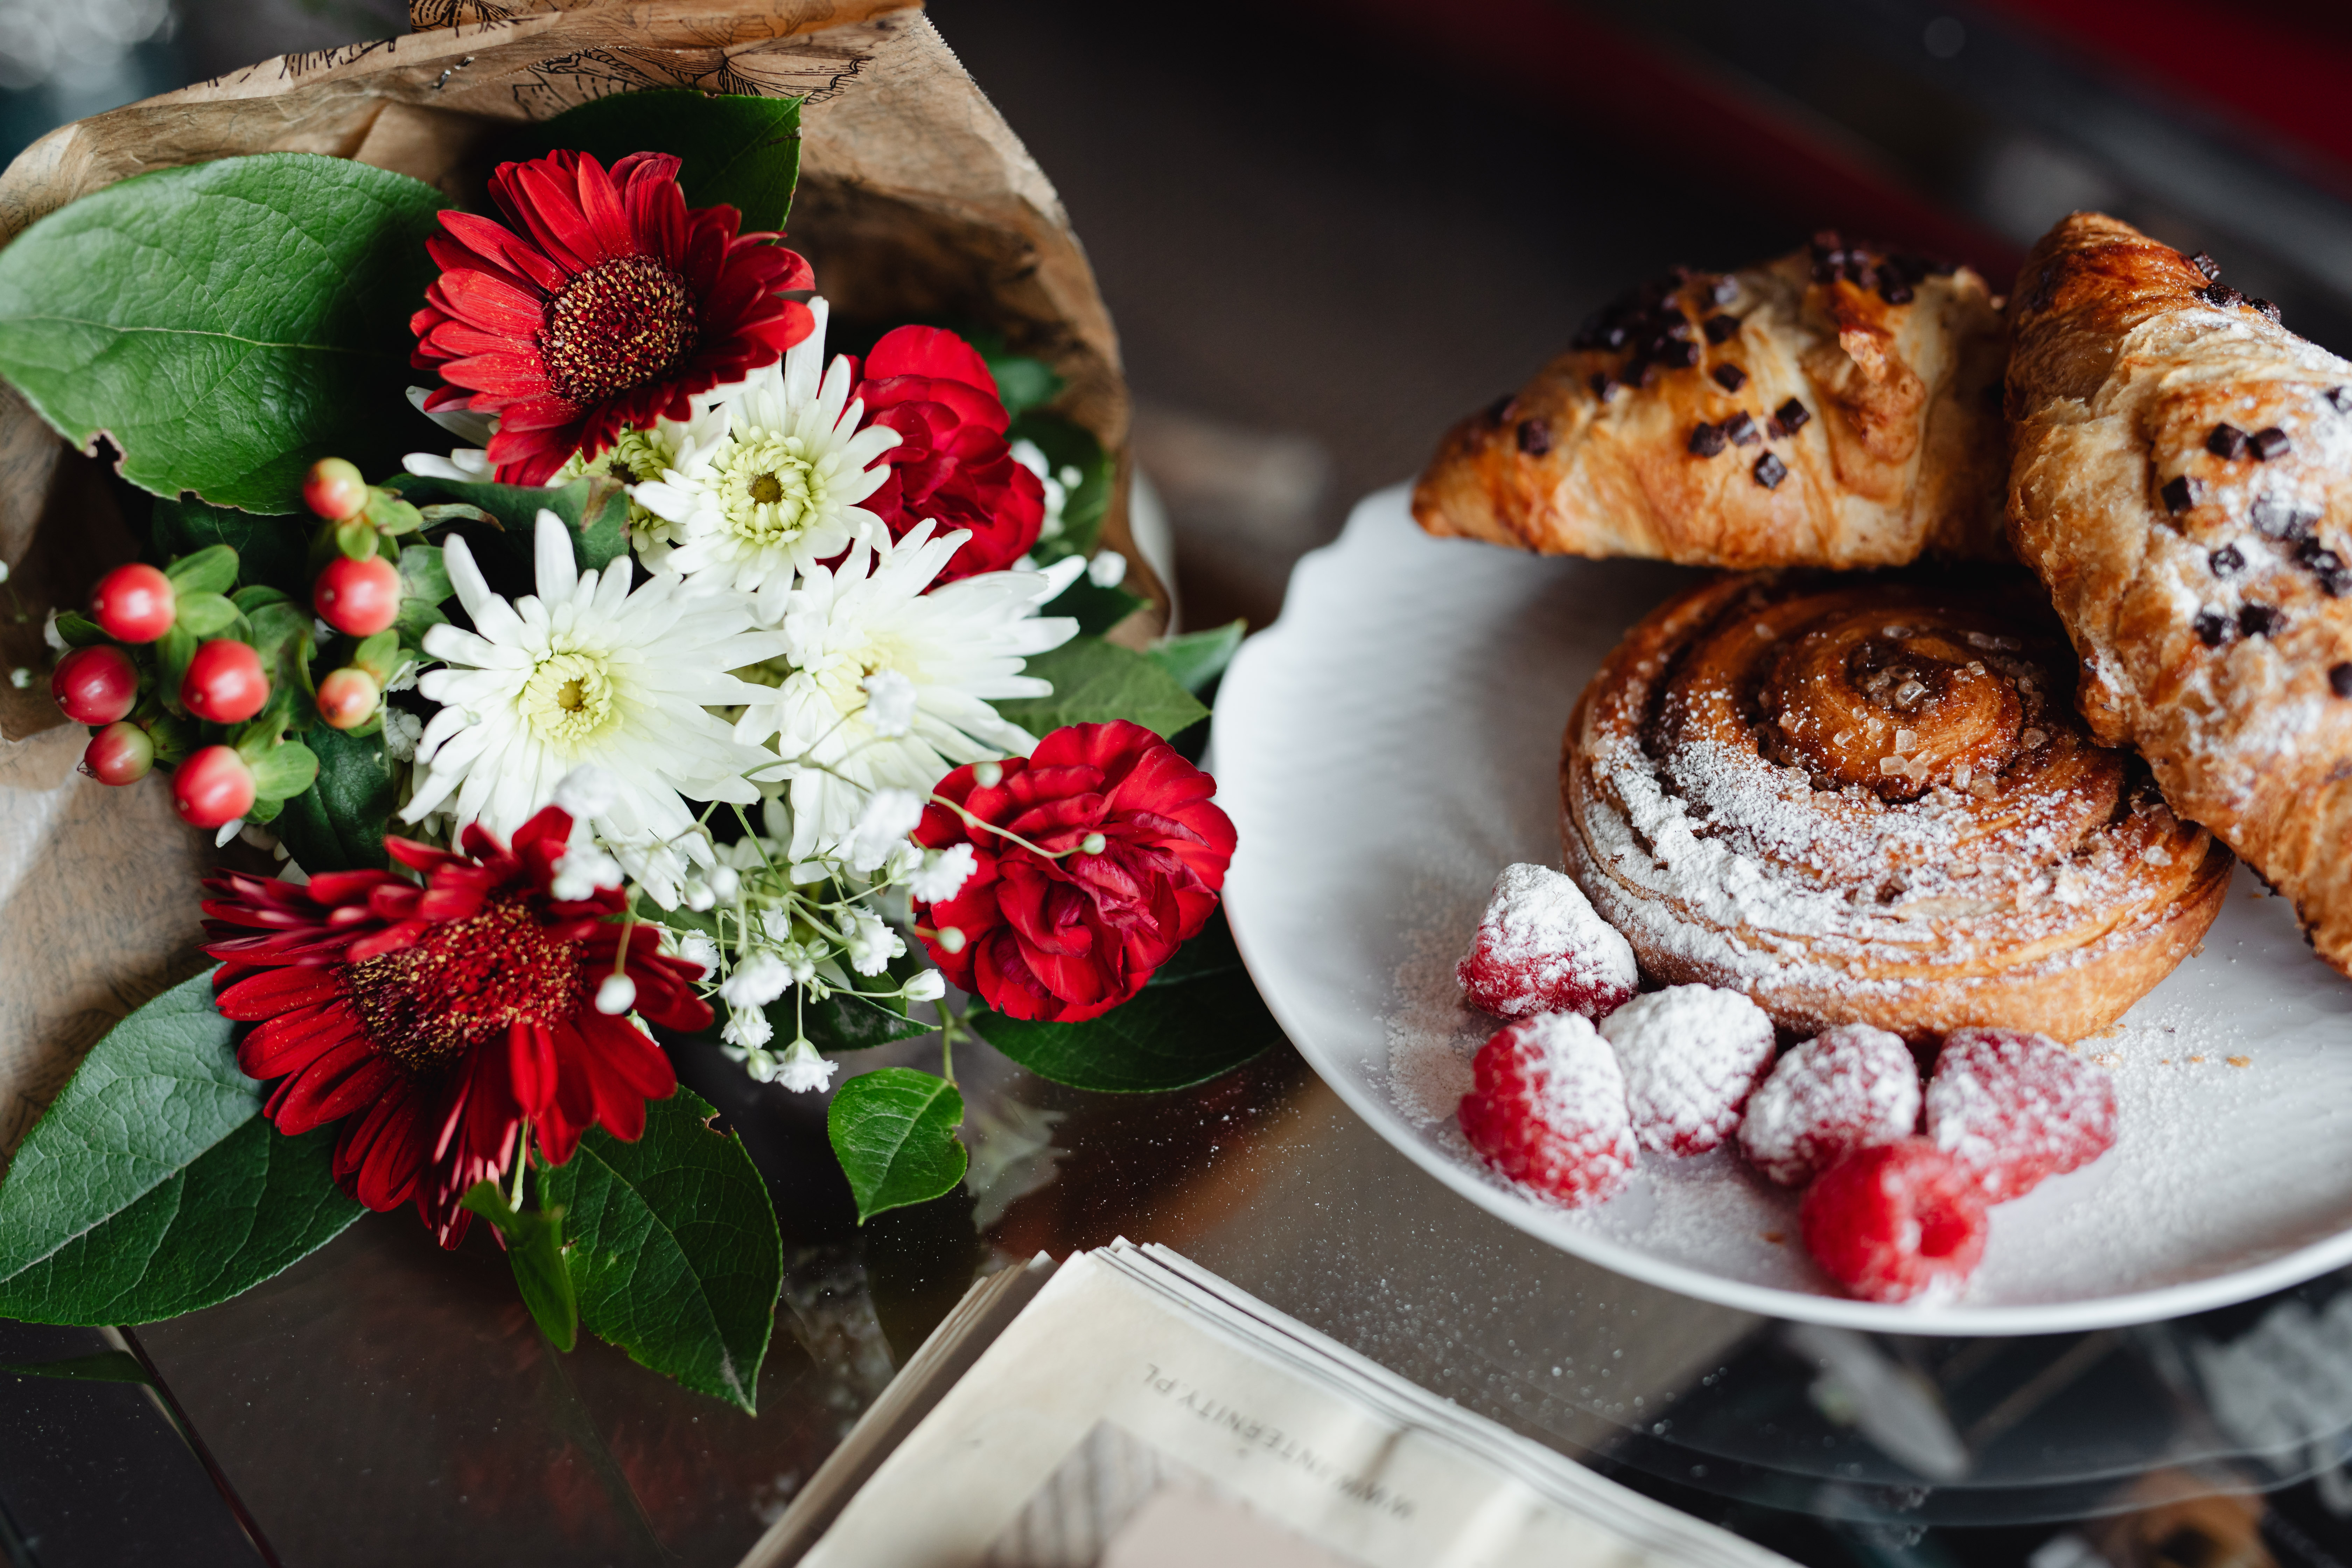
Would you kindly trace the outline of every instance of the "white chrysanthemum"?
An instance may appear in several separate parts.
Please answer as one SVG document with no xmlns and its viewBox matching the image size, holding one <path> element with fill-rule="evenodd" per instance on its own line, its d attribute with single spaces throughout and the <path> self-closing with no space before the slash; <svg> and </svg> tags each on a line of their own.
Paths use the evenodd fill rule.
<svg viewBox="0 0 2352 1568">
<path fill-rule="evenodd" d="M 836 853 L 854 832 L 871 790 L 894 786 L 925 795 L 953 764 L 1034 750 L 1034 737 L 996 715 L 992 700 L 1050 695 L 1050 683 L 1021 673 L 1024 658 L 1058 647 L 1077 632 L 1076 620 L 1034 614 L 1085 568 L 1076 556 L 1042 570 L 976 574 L 924 593 L 968 535 L 961 530 L 935 539 L 925 522 L 882 558 L 861 543 L 835 568 L 814 567 L 788 599 L 782 626 L 790 670 L 778 689 L 763 689 L 736 724 L 737 739 L 759 742 L 775 735 L 782 764 L 757 776 L 790 782 L 785 800 L 770 802 L 769 831 L 788 842 L 789 859 Z M 869 718 L 869 676 L 894 670 L 915 689 L 911 728 L 886 734 Z"/>
<path fill-rule="evenodd" d="M 611 774 L 611 801 L 593 825 L 609 845 L 669 840 L 706 861 L 709 851 L 681 796 L 749 803 L 760 795 L 743 775 L 763 754 L 734 738 L 709 705 L 736 705 L 770 693 L 725 672 L 781 652 L 781 637 L 755 629 L 751 602 L 740 595 L 658 576 L 631 592 L 632 564 L 624 557 L 599 573 L 577 570 L 570 531 L 551 511 L 541 511 L 535 541 L 536 594 L 511 604 L 490 591 L 461 537 L 446 540 L 444 559 L 455 592 L 476 629 L 436 626 L 425 635 L 426 650 L 445 666 L 420 678 L 419 692 L 441 705 L 418 742 L 416 793 L 401 816 L 411 823 L 438 810 L 509 835 L 533 814 L 574 768 L 592 763 Z"/>
<path fill-rule="evenodd" d="M 724 435 L 688 445 L 659 479 L 634 487 L 632 500 L 673 526 L 663 569 L 691 576 L 709 575 L 759 598 L 763 617 L 772 623 L 798 575 L 856 542 L 887 543 L 879 518 L 859 505 L 888 479 L 880 457 L 899 440 L 887 427 L 857 428 L 864 405 L 851 400 L 853 378 L 848 360 L 837 358 L 822 376 L 826 305 L 820 298 L 810 301 L 816 326 L 778 363 L 754 374 L 719 406 L 727 420 Z"/>
</svg>

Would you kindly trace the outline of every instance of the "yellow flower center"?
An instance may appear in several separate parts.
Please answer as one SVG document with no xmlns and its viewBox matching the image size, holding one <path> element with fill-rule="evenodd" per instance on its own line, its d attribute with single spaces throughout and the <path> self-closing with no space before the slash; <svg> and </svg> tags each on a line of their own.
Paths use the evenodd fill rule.
<svg viewBox="0 0 2352 1568">
<path fill-rule="evenodd" d="M 770 545 L 790 542 L 828 509 L 826 480 L 804 454 L 804 444 L 799 437 L 751 431 L 741 434 L 715 459 L 720 510 L 733 533 L 752 545 Z"/>
<path fill-rule="evenodd" d="M 551 741 L 575 744 L 594 735 L 614 716 L 614 691 L 603 662 L 588 655 L 567 653 L 549 656 L 538 664 L 525 686 L 521 700 L 522 712 L 537 734 Z"/>
</svg>

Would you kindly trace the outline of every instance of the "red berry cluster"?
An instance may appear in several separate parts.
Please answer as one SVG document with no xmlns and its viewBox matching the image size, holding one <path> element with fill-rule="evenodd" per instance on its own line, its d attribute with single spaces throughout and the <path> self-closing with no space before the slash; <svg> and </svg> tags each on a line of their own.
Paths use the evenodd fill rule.
<svg viewBox="0 0 2352 1568">
<path fill-rule="evenodd" d="M 309 685 L 310 632 L 307 617 L 287 595 L 263 584 L 238 585 L 241 564 L 235 550 L 219 543 L 159 565 L 135 562 L 109 571 L 93 586 L 87 617 L 60 617 L 59 633 L 73 645 L 55 665 L 50 690 L 63 714 L 95 730 L 83 757 L 83 771 L 108 784 L 134 784 L 160 762 L 172 769 L 175 808 L 193 826 L 217 828 L 308 787 L 316 760 L 286 734 L 310 721 L 295 712 L 287 676 Z M 422 514 L 393 493 L 370 488 L 352 464 L 330 458 L 314 466 L 303 488 L 304 500 L 323 521 L 310 555 L 315 567 L 310 607 L 323 623 L 353 640 L 351 655 L 316 684 L 317 719 L 340 731 L 357 730 L 377 717 L 383 686 L 402 658 L 394 627 L 404 597 L 401 572 L 387 553 L 396 537 L 422 527 Z"/>
</svg>

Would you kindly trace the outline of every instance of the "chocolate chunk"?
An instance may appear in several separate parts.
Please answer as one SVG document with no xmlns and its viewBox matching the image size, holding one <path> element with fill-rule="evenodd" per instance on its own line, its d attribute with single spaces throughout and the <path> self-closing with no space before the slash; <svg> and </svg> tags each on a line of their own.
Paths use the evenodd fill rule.
<svg viewBox="0 0 2352 1568">
<path fill-rule="evenodd" d="M 2352 412 L 2352 393 L 2343 386 L 2328 388 L 2324 395 L 2330 406 L 2340 414 Z"/>
<path fill-rule="evenodd" d="M 2306 538 L 2322 515 L 2317 510 L 2294 505 L 2265 495 L 2257 499 L 2250 510 L 2250 521 L 2257 530 L 2268 537 L 2293 542 Z"/>
<path fill-rule="evenodd" d="M 1727 304 L 1738 296 L 1740 286 L 1734 278 L 1727 276 L 1717 278 L 1708 290 L 1710 300 L 1716 304 Z"/>
<path fill-rule="evenodd" d="M 2336 697 L 2344 699 L 2352 699 L 2352 661 L 2334 665 L 2328 672 L 2328 679 L 2332 690 Z"/>
<path fill-rule="evenodd" d="M 1603 345 L 1613 350 L 1623 348 L 1631 336 L 1631 329 L 1622 323 L 1608 327 L 1601 339 Z"/>
<path fill-rule="evenodd" d="M 1812 416 L 1797 398 L 1791 397 L 1775 410 L 1775 416 L 1785 432 L 1792 434 L 1801 429 Z"/>
<path fill-rule="evenodd" d="M 2325 581 L 2344 575 L 2346 564 L 2336 552 L 2323 546 L 2314 538 L 2304 541 L 2296 550 L 2296 561 Z"/>
<path fill-rule="evenodd" d="M 1764 427 L 1769 439 L 1776 441 L 1786 438 L 1790 432 L 1777 416 L 1769 416 Z"/>
<path fill-rule="evenodd" d="M 1726 363 L 1718 364 L 1710 372 L 1712 377 L 1726 392 L 1736 394 L 1745 385 L 1748 378 L 1747 373 L 1738 365 Z"/>
<path fill-rule="evenodd" d="M 2216 611 L 2209 609 L 2200 612 L 2192 623 L 2192 628 L 2203 645 L 2210 648 L 2220 646 L 2227 637 L 2231 624 L 2226 616 Z"/>
<path fill-rule="evenodd" d="M 2201 500 L 2201 486 L 2191 477 L 2184 474 L 2177 476 L 2163 486 L 2160 492 L 2170 514 L 2177 517 L 2188 510 Z"/>
<path fill-rule="evenodd" d="M 2215 283 L 2205 289 L 2195 291 L 2196 296 L 2213 307 L 2226 309 L 2243 302 L 2246 298 L 2240 290 L 2224 284 Z"/>
<path fill-rule="evenodd" d="M 2214 576 L 2226 578 L 2244 570 L 2245 559 L 2235 544 L 2222 546 L 2209 555 L 2209 565 Z"/>
<path fill-rule="evenodd" d="M 1521 421 L 1517 429 L 1517 442 L 1520 452 L 1531 456 L 1541 456 L 1550 452 L 1553 443 L 1552 432 L 1548 421 L 1538 417 Z"/>
<path fill-rule="evenodd" d="M 2188 258 L 2210 282 L 2218 281 L 2221 274 L 2221 268 L 2217 261 L 2208 253 L 2201 250 Z"/>
<path fill-rule="evenodd" d="M 1589 384 L 1594 395 L 1603 400 L 1607 398 L 1611 384 L 1610 378 L 1605 373 L 1594 373 L 1589 379 Z"/>
<path fill-rule="evenodd" d="M 2282 323 L 2282 311 L 2276 304 L 2265 299 L 2248 297 L 2244 302 L 2250 307 L 2259 312 L 2274 324 Z"/>
<path fill-rule="evenodd" d="M 1914 297 L 1913 289 L 1906 282 L 1882 277 L 1877 289 L 1882 298 L 1889 305 L 1901 305 L 1910 303 Z"/>
<path fill-rule="evenodd" d="M 2247 438 L 2244 432 L 2225 422 L 2217 425 L 2210 434 L 2206 444 L 2208 450 L 2217 457 L 2226 459 L 2234 459 L 2243 455 L 2247 447 Z"/>
<path fill-rule="evenodd" d="M 1694 330 L 1687 318 L 1678 316 L 1666 323 L 1663 331 L 1664 337 L 1672 341 L 1687 342 L 1691 340 Z"/>
<path fill-rule="evenodd" d="M 1698 345 L 1693 342 L 1668 340 L 1661 345 L 1654 356 L 1654 362 L 1668 369 L 1693 368 L 1698 363 L 1701 356 Z"/>
<path fill-rule="evenodd" d="M 1788 469 L 1777 455 L 1768 450 L 1758 458 L 1750 470 L 1757 482 L 1768 489 L 1775 489 L 1787 477 Z"/>
<path fill-rule="evenodd" d="M 1719 344 L 1738 335 L 1741 325 L 1738 319 L 1723 313 L 1707 318 L 1703 324 L 1703 331 L 1709 343 Z"/>
<path fill-rule="evenodd" d="M 1688 440 L 1687 450 L 1693 455 L 1710 458 L 1720 454 L 1727 447 L 1726 431 L 1717 424 L 1702 422 L 1695 426 Z"/>
<path fill-rule="evenodd" d="M 2284 627 L 2284 616 L 2275 607 L 2259 604 L 2248 604 L 2241 609 L 2238 618 L 2239 630 L 2246 637 L 2269 637 Z"/>
<path fill-rule="evenodd" d="M 1727 437 L 1736 445 L 1742 447 L 1755 443 L 1760 437 L 1755 422 L 1748 413 L 1741 411 L 1724 423 L 1723 429 Z"/>
<path fill-rule="evenodd" d="M 2291 448 L 2289 439 L 2283 430 L 2275 426 L 2263 428 L 2250 438 L 2256 458 L 2266 461 L 2287 455 Z"/>
<path fill-rule="evenodd" d="M 2323 590 L 2330 598 L 2339 598 L 2352 595 L 2352 569 L 2341 568 L 2321 574 L 2320 581 Z"/>
</svg>

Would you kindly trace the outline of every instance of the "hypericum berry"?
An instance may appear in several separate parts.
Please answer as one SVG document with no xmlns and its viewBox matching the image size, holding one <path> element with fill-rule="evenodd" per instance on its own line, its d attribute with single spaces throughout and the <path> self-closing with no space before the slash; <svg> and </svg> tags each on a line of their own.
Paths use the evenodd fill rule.
<svg viewBox="0 0 2352 1568">
<path fill-rule="evenodd" d="M 1801 1186 L 1854 1150 L 1891 1143 L 1911 1134 L 1917 1125 L 1922 1099 L 1918 1070 L 1910 1050 L 1900 1037 L 1867 1025 L 1837 1026 L 1786 1052 L 1747 1104 L 1739 1131 L 1739 1143 L 1748 1161 L 1769 1178 L 1785 1186 Z"/>
<path fill-rule="evenodd" d="M 51 692 L 58 707 L 71 721 L 89 725 L 107 725 L 122 719 L 130 712 L 137 699 L 138 669 L 130 656 L 120 647 L 100 645 L 74 650 L 62 657 L 52 674 Z"/>
<path fill-rule="evenodd" d="M 1623 1078 L 1613 1052 L 1581 1016 L 1562 1013 L 1543 1015 L 1512 1024 L 1490 1037 L 1475 1060 L 1475 1088 L 1461 1100 L 1457 1117 L 1469 1142 L 1499 1173 L 1568 1207 L 1605 1201 L 1625 1187 L 1638 1154 L 1628 1115 Z"/>
<path fill-rule="evenodd" d="M 197 718 L 219 723 L 237 723 L 253 717 L 266 705 L 271 689 L 257 651 L 248 644 L 231 638 L 216 638 L 203 643 L 192 657 L 181 689 L 181 702 Z"/>
<path fill-rule="evenodd" d="M 2109 1074 L 2073 1056 L 2063 1045 L 2044 1035 L 2014 1029 L 1973 1027 L 1955 1031 L 1943 1041 L 1925 1098 L 1927 1135 L 1980 1180 L 1989 1201 L 2000 1202 L 2021 1196 L 2046 1177 L 2085 1165 L 2115 1144 L 2117 1101 Z"/>
<path fill-rule="evenodd" d="M 1988 1226 L 1985 1195 L 1970 1173 L 1925 1138 L 1913 1137 L 1853 1152 L 1821 1176 L 1806 1193 L 1800 1208 L 1800 1226 L 1806 1249 L 1828 1274 L 1854 1296 L 1882 1303 L 1957 1296 L 1982 1256 Z"/>
<path fill-rule="evenodd" d="M 216 829 L 246 815 L 256 800 L 256 784 L 249 767 L 233 748 L 216 743 L 199 750 L 180 764 L 173 778 L 173 805 L 184 821 L 199 829 Z"/>
<path fill-rule="evenodd" d="M 397 617 L 401 598 L 401 586 L 397 568 L 381 554 L 358 561 L 339 553 L 321 570 L 314 584 L 313 605 L 317 615 L 339 630 L 355 637 L 366 637 L 389 627 Z"/>
<path fill-rule="evenodd" d="M 315 463 L 305 479 L 302 494 L 306 504 L 317 516 L 331 521 L 342 521 L 358 515 L 368 504 L 369 489 L 359 468 L 345 459 L 329 457 Z"/>
<path fill-rule="evenodd" d="M 152 742 L 146 731 L 128 721 L 114 721 L 99 731 L 88 744 L 81 765 L 82 772 L 108 785 L 128 785 L 146 775 L 152 767 L 154 752 Z"/>
<path fill-rule="evenodd" d="M 90 616 L 109 637 L 129 645 L 154 642 L 172 627 L 176 616 L 176 593 L 169 578 L 154 566 L 135 563 L 119 567 L 103 575 L 93 588 L 90 602 Z"/>
<path fill-rule="evenodd" d="M 1678 1157 L 1717 1148 L 1739 1126 L 1744 1104 L 1774 1063 L 1775 1036 L 1772 1021 L 1753 1001 L 1737 992 L 1687 984 L 1634 998 L 1602 1019 L 1598 1031 L 1615 1051 L 1626 1081 L 1628 1109 L 1636 1136 L 1643 1147 Z"/>
<path fill-rule="evenodd" d="M 375 681 L 363 670 L 354 668 L 342 668 L 331 672 L 320 682 L 317 693 L 317 710 L 323 721 L 337 731 L 350 731 L 365 722 L 376 710 L 381 692 Z"/>
<path fill-rule="evenodd" d="M 1626 939 L 1599 917 L 1571 879 L 1547 867 L 1524 862 L 1507 867 L 1497 878 L 1467 956 L 1456 966 L 1468 1005 L 1498 1016 L 1512 1018 L 1555 1011 L 1575 1012 L 1598 1020 L 1634 995 L 1638 979 L 1635 956 Z"/>
</svg>

